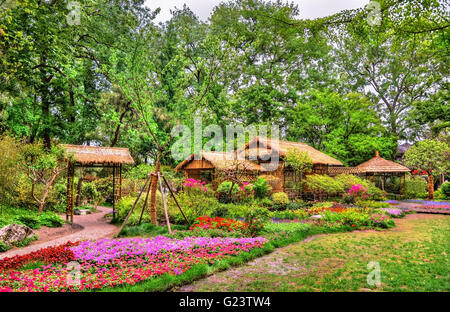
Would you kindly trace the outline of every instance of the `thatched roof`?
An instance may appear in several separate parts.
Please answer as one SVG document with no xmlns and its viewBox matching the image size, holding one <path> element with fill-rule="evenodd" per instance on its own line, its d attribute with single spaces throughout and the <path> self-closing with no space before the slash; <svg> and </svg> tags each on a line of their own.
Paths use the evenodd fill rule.
<svg viewBox="0 0 450 312">
<path fill-rule="evenodd" d="M 235 169 L 237 165 L 240 169 L 244 169 L 250 171 L 257 171 L 261 170 L 260 166 L 257 164 L 247 160 L 237 160 L 234 153 L 229 153 L 213 151 L 201 151 L 201 159 L 208 161 L 214 168 L 222 170 L 231 169 Z M 181 170 L 189 163 L 194 160 L 196 154 L 192 154 L 175 168 L 175 172 Z"/>
<path fill-rule="evenodd" d="M 379 152 L 377 150 L 375 157 L 357 166 L 361 173 L 395 173 L 410 172 L 410 169 L 402 165 L 392 161 L 387 160 L 379 156 Z"/>
<path fill-rule="evenodd" d="M 282 158 L 286 156 L 287 151 L 291 148 L 296 149 L 300 151 L 307 152 L 313 163 L 314 164 L 321 164 L 333 166 L 343 166 L 343 163 L 336 159 L 323 153 L 312 147 L 304 143 L 293 142 L 280 140 L 276 140 L 271 138 L 256 136 L 239 151 L 239 153 L 245 152 L 246 155 L 257 155 L 261 157 L 275 155 L 278 153 L 279 157 Z M 256 150 L 257 147 L 261 148 L 261 150 Z"/>
<path fill-rule="evenodd" d="M 355 167 L 329 167 L 328 170 L 328 174 L 331 176 L 335 176 L 341 174 L 354 174 L 354 175 L 362 173 L 361 172 L 361 170 L 359 168 Z"/>
<path fill-rule="evenodd" d="M 62 148 L 65 149 L 67 155 L 71 155 L 73 158 L 73 160 L 81 164 L 87 165 L 98 164 L 134 164 L 134 161 L 130 154 L 128 148 L 106 147 L 87 146 L 71 145 L 61 145 Z"/>
</svg>

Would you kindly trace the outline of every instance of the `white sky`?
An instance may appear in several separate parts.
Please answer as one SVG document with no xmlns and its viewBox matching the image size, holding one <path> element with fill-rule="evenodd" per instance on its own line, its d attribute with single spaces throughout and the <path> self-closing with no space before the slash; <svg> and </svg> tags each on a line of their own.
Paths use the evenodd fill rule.
<svg viewBox="0 0 450 312">
<path fill-rule="evenodd" d="M 369 3 L 369 0 L 291 0 L 288 2 L 293 2 L 299 6 L 300 12 L 299 18 L 303 18 L 307 19 L 327 16 L 341 11 L 347 9 L 354 9 L 362 7 Z M 146 0 L 146 5 L 151 9 L 161 8 L 161 12 L 157 17 L 155 21 L 157 22 L 166 21 L 171 17 L 170 10 L 175 7 L 182 8 L 184 3 L 202 20 L 206 21 L 210 16 L 214 7 L 221 2 L 227 2 L 229 1 L 217 0 Z"/>
</svg>

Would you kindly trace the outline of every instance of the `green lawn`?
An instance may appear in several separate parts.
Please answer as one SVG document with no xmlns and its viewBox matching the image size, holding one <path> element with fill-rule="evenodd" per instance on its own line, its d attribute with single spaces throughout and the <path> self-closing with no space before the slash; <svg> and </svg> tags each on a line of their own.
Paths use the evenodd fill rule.
<svg viewBox="0 0 450 312">
<path fill-rule="evenodd" d="M 298 243 L 277 250 L 271 254 L 253 261 L 241 267 L 218 273 L 191 285 L 185 286 L 183 290 L 194 291 L 450 291 L 450 271 L 448 255 L 450 251 L 450 218 L 445 216 L 414 214 L 402 219 L 396 220 L 397 228 L 384 231 L 369 231 L 322 235 L 309 242 Z M 366 265 L 373 260 L 379 262 L 381 271 L 381 284 L 379 287 L 367 285 L 367 276 L 370 271 Z"/>
</svg>

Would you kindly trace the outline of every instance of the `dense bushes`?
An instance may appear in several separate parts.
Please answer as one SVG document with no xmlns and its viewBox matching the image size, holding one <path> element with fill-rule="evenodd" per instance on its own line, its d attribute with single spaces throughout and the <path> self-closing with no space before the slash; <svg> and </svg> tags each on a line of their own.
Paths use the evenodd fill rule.
<svg viewBox="0 0 450 312">
<path fill-rule="evenodd" d="M 447 183 L 442 184 L 441 188 L 440 188 L 444 197 L 443 199 L 447 199 L 450 198 L 450 182 L 445 182 Z"/>
<path fill-rule="evenodd" d="M 413 176 L 415 175 L 411 176 L 408 176 L 405 181 L 405 185 L 404 190 L 405 198 L 410 199 L 423 198 L 427 198 L 428 196 L 428 186 L 427 181 L 423 178 L 419 176 Z"/>
<path fill-rule="evenodd" d="M 1 207 L 0 224 L 0 228 L 10 224 L 18 224 L 25 225 L 33 229 L 38 229 L 42 226 L 53 227 L 59 227 L 63 225 L 64 221 L 61 217 L 54 213 L 49 211 L 41 213 L 41 215 L 38 215 L 37 211 L 28 209 L 18 208 L 7 206 Z"/>
<path fill-rule="evenodd" d="M 253 189 L 255 198 L 262 199 L 266 197 L 270 194 L 271 188 L 271 187 L 268 182 L 264 177 L 258 177 L 258 178 L 253 184 Z"/>
<path fill-rule="evenodd" d="M 334 178 L 327 175 L 322 175 L 314 174 L 309 176 L 305 179 L 305 183 L 308 189 L 313 192 L 320 198 L 317 199 L 323 199 L 324 196 L 334 196 L 344 194 L 344 201 L 345 200 L 352 201 L 352 198 L 345 199 L 345 194 L 348 194 L 351 189 L 354 185 L 360 185 L 366 188 L 366 193 L 367 197 L 372 199 L 379 200 L 383 199 L 384 194 L 380 189 L 375 186 L 372 182 L 353 175 L 346 174 L 342 174 L 335 177 Z"/>
</svg>

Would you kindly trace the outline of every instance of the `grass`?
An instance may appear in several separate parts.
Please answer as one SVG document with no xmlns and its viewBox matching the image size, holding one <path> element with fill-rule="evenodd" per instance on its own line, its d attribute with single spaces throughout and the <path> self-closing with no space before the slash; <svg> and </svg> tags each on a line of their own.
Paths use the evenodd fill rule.
<svg viewBox="0 0 450 312">
<path fill-rule="evenodd" d="M 397 221 L 399 227 L 386 231 L 371 231 L 344 233 L 321 236 L 311 242 L 292 245 L 277 251 L 273 254 L 258 260 L 257 264 L 222 273 L 196 283 L 192 290 L 197 291 L 397 291 L 450 291 L 450 269 L 448 258 L 450 251 L 450 219 L 446 216 L 425 216 L 416 214 Z M 371 270 L 366 267 L 371 260 L 380 263 L 381 284 L 377 287 L 367 285 L 367 276 Z M 282 265 L 276 263 L 282 258 Z M 272 270 L 275 263 L 278 270 Z M 287 270 L 279 270 L 283 265 Z"/>
</svg>

